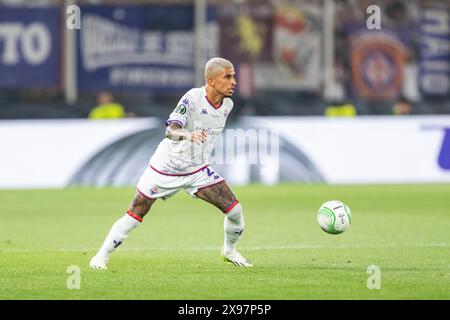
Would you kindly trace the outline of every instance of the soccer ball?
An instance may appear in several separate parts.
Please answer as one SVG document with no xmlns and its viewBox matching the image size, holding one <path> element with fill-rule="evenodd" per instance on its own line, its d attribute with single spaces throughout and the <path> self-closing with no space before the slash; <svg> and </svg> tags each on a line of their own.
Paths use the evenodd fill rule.
<svg viewBox="0 0 450 320">
<path fill-rule="evenodd" d="M 340 201 L 334 200 L 324 203 L 319 209 L 317 218 L 320 228 L 326 232 L 330 234 L 339 234 L 344 232 L 350 227 L 352 220 L 351 212 L 349 207 Z"/>
</svg>

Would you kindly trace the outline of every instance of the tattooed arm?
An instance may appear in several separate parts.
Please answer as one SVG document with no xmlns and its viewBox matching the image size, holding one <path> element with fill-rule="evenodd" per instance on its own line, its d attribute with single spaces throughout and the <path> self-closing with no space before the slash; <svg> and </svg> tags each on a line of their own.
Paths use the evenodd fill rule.
<svg viewBox="0 0 450 320">
<path fill-rule="evenodd" d="M 176 122 L 171 122 L 166 128 L 166 130 L 165 137 L 174 141 L 187 140 L 193 142 L 199 143 L 203 143 L 206 139 L 206 134 L 205 130 L 198 130 L 191 132 L 181 128 L 180 124 Z"/>
</svg>

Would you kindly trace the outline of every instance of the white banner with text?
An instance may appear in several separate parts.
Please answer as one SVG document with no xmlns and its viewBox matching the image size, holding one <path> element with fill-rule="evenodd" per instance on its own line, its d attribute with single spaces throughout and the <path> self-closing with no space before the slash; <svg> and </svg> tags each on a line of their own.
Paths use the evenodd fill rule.
<svg viewBox="0 0 450 320">
<path fill-rule="evenodd" d="M 353 118 L 298 117 L 242 117 L 239 121 L 227 124 L 227 128 L 217 138 L 215 151 L 207 162 L 233 185 L 244 185 L 248 183 L 274 184 L 284 182 L 345 184 L 438 183 L 450 183 L 450 116 L 389 116 L 369 117 L 362 116 Z M 95 186 L 134 186 L 160 141 L 164 138 L 164 121 L 156 118 L 93 121 L 89 120 L 14 120 L 0 121 L 0 188 L 62 188 L 72 185 Z"/>
</svg>

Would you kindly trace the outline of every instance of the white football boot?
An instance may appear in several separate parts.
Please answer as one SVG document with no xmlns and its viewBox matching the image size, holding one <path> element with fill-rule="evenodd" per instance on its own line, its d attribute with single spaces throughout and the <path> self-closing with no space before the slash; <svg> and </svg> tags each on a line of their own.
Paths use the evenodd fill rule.
<svg viewBox="0 0 450 320">
<path fill-rule="evenodd" d="M 243 257 L 240 253 L 235 250 L 230 252 L 225 252 L 223 248 L 222 247 L 221 253 L 224 260 L 224 261 L 233 263 L 235 266 L 244 267 L 252 267 L 253 265 L 250 261 Z"/>
<path fill-rule="evenodd" d="M 108 260 L 95 255 L 90 261 L 89 266 L 92 269 L 100 269 L 104 270 L 108 269 L 107 264 Z"/>
</svg>

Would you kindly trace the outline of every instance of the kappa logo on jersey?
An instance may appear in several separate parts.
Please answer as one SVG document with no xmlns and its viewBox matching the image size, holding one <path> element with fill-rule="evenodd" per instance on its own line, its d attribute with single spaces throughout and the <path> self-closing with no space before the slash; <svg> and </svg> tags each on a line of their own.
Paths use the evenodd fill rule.
<svg viewBox="0 0 450 320">
<path fill-rule="evenodd" d="M 225 109 L 224 114 L 223 114 L 225 118 L 227 117 L 229 112 L 228 109 Z"/>
<path fill-rule="evenodd" d="M 204 107 L 200 113 L 206 115 L 209 113 L 207 111 Z"/>
<path fill-rule="evenodd" d="M 116 248 L 121 244 L 122 244 L 122 241 L 119 241 L 113 240 L 113 247 Z"/>
</svg>

